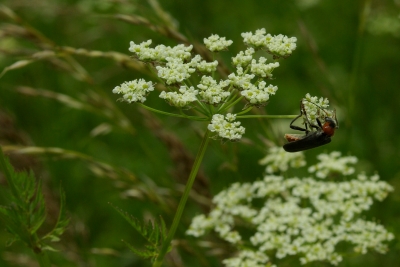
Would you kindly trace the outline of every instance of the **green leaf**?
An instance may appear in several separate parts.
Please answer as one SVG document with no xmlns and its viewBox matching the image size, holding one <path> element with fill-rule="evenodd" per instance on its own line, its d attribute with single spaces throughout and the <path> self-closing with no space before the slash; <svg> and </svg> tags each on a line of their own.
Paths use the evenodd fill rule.
<svg viewBox="0 0 400 267">
<path fill-rule="evenodd" d="M 30 234 L 25 225 L 21 223 L 19 218 L 19 214 L 15 212 L 12 208 L 0 206 L 0 220 L 2 220 L 6 226 L 7 230 L 12 234 L 14 235 L 14 241 L 17 240 L 21 240 L 28 244 L 30 243 Z"/>
<path fill-rule="evenodd" d="M 165 240 L 166 238 L 168 233 L 167 232 L 167 228 L 165 222 L 162 217 L 163 216 L 159 216 L 160 221 L 161 225 L 161 230 L 162 240 Z"/>
<path fill-rule="evenodd" d="M 159 229 L 154 230 L 153 225 L 151 221 L 148 222 L 149 231 L 150 235 L 149 236 L 149 242 L 153 243 L 154 245 L 158 245 L 159 235 L 160 232 Z M 157 227 L 156 223 L 154 226 Z"/>
<path fill-rule="evenodd" d="M 149 244 L 145 245 L 145 249 L 140 250 L 136 248 L 124 241 L 123 242 L 130 248 L 132 252 L 144 258 L 149 258 L 156 259 L 159 253 L 159 249 L 166 238 L 167 234 L 165 223 L 160 215 L 160 223 L 154 222 L 153 223 L 150 219 L 147 223 L 143 222 L 120 209 L 113 206 L 114 209 L 125 218 L 132 227 L 136 230 L 146 239 Z"/>
<path fill-rule="evenodd" d="M 46 250 L 47 251 L 57 252 L 59 250 L 57 250 L 52 247 L 48 245 L 46 245 L 41 248 L 43 252 L 44 251 Z"/>
<path fill-rule="evenodd" d="M 45 204 L 42 192 L 41 191 L 41 181 L 39 180 L 35 189 L 34 190 L 34 197 L 31 202 L 30 200 L 29 207 L 30 213 L 32 214 L 31 219 L 31 223 L 30 221 L 31 226 L 30 228 L 31 234 L 34 234 L 38 230 L 45 220 L 46 216 L 45 209 Z"/>
<path fill-rule="evenodd" d="M 42 226 L 46 218 L 46 213 L 44 197 L 41 190 L 42 184 L 40 180 L 37 182 L 32 172 L 28 173 L 24 172 L 15 172 L 8 160 L 4 156 L 0 146 L 0 169 L 4 174 L 9 185 L 10 195 L 7 199 L 10 203 L 7 207 L 0 205 L 0 220 L 4 222 L 7 229 L 13 236 L 7 243 L 9 245 L 18 240 L 23 241 L 35 254 L 40 266 L 51 266 L 48 256 L 45 252 L 47 250 L 55 250 L 50 246 L 44 243 L 44 239 L 48 239 L 51 241 L 58 241 L 60 235 L 64 232 L 69 220 L 65 218 L 65 195 L 60 188 L 61 204 L 59 217 L 53 230 L 47 236 L 40 238 L 37 233 L 38 229 Z"/>
<path fill-rule="evenodd" d="M 147 258 L 156 258 L 158 255 L 159 254 L 155 252 L 150 250 L 141 250 L 137 249 L 127 242 L 123 240 L 122 240 L 132 252 L 141 257 L 146 259 Z"/>
<path fill-rule="evenodd" d="M 154 243 L 152 242 L 151 242 L 154 238 L 151 237 L 156 233 L 153 232 L 158 231 L 159 231 L 159 229 L 156 223 L 154 224 L 150 221 L 147 223 L 141 221 L 135 217 L 132 216 L 126 212 L 116 207 L 114 207 L 128 222 L 131 226 L 135 229 L 149 242 Z"/>
<path fill-rule="evenodd" d="M 10 247 L 13 243 L 19 240 L 21 239 L 19 239 L 15 236 L 12 236 L 14 237 L 8 239 L 6 242 L 6 247 Z"/>
<path fill-rule="evenodd" d="M 9 186 L 14 197 L 19 195 L 14 183 L 12 173 L 14 173 L 14 171 L 11 165 L 8 161 L 4 156 L 1 146 L 0 147 L 0 171 L 2 171 L 3 172 Z"/>
<path fill-rule="evenodd" d="M 62 186 L 60 184 L 60 191 L 59 189 L 60 195 L 60 209 L 58 217 L 56 224 L 52 230 L 41 239 L 47 239 L 51 241 L 49 242 L 57 242 L 60 240 L 59 236 L 60 236 L 65 232 L 66 228 L 69 223 L 70 219 L 66 216 L 65 204 L 66 200 L 65 192 L 62 190 Z"/>
</svg>

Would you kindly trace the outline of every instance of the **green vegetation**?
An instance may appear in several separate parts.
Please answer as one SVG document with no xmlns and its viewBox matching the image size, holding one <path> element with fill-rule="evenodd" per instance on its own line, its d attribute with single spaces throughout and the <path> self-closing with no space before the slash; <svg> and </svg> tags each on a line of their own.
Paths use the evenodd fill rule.
<svg viewBox="0 0 400 267">
<path fill-rule="evenodd" d="M 213 233 L 196 238 L 185 234 L 196 215 L 207 213 L 214 208 L 211 202 L 213 197 L 236 182 L 245 183 L 261 179 L 266 168 L 258 164 L 272 145 L 282 146 L 285 142 L 284 134 L 291 131 L 288 126 L 293 116 L 278 117 L 283 114 L 298 115 L 299 101 L 307 93 L 328 98 L 337 115 L 340 126 L 330 144 L 304 152 L 310 166 L 317 164 L 316 155 L 336 151 L 359 158 L 355 172 L 371 175 L 378 171 L 381 180 L 390 184 L 395 189 L 384 201 L 375 203 L 362 217 L 384 226 L 396 238 L 389 243 L 386 255 L 370 251 L 364 255 L 354 254 L 351 247 L 342 246 L 340 251 L 348 251 L 339 266 L 398 266 L 400 226 L 400 180 L 399 95 L 400 43 L 399 4 L 395 1 L 247 1 L 121 1 L 95 0 L 73 1 L 4 0 L 0 5 L 0 143 L 13 168 L 2 158 L 0 172 L 0 266 L 57 266 L 151 266 L 152 262 L 137 255 L 141 253 L 153 260 L 162 247 L 172 223 L 208 123 L 154 113 L 140 105 L 118 102 L 111 90 L 124 82 L 142 78 L 157 83 L 153 92 L 147 96 L 146 106 L 177 114 L 177 109 L 158 97 L 162 86 L 148 66 L 134 59 L 128 49 L 131 40 L 138 44 L 152 38 L 154 46 L 161 44 L 170 46 L 195 44 L 193 50 L 209 61 L 215 60 L 202 44 L 204 38 L 217 34 L 233 41 L 228 51 L 217 53 L 215 58 L 226 63 L 245 47 L 240 34 L 263 28 L 273 35 L 282 34 L 297 37 L 297 48 L 289 58 L 280 60 L 272 81 L 279 89 L 266 106 L 255 108 L 241 118 L 251 115 L 258 118 L 240 120 L 246 131 L 240 142 L 219 142 L 211 139 L 170 247 L 165 244 L 164 249 L 169 251 L 164 261 L 164 266 L 223 266 L 222 260 L 233 256 L 233 246 Z M 288 170 L 285 177 L 308 177 L 307 167 Z M 279 266 L 302 266 L 297 258 L 289 258 Z M 232 72 L 231 65 L 218 70 L 221 75 Z M 305 266 L 331 266 L 327 263 L 316 262 Z"/>
</svg>

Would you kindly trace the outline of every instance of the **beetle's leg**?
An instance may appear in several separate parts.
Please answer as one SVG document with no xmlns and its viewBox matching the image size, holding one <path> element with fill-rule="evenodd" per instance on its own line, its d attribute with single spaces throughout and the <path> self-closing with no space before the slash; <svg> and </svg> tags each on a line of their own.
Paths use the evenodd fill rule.
<svg viewBox="0 0 400 267">
<path fill-rule="evenodd" d="M 304 107 L 304 105 L 301 101 L 301 109 L 304 114 L 307 121 L 307 122 L 306 126 L 307 124 L 312 128 L 314 128 L 318 130 L 318 129 L 322 129 L 322 126 L 318 118 L 317 117 L 317 122 L 319 126 L 319 127 L 316 125 L 310 122 L 307 115 L 306 111 Z"/>
<path fill-rule="evenodd" d="M 307 125 L 305 126 L 306 128 L 303 128 L 298 126 L 292 125 L 293 121 L 290 125 L 290 128 L 296 130 L 301 131 L 305 131 L 307 133 L 310 131 L 307 129 Z"/>
<path fill-rule="evenodd" d="M 316 118 L 318 125 L 318 126 L 314 124 L 313 124 L 307 120 L 309 125 L 310 125 L 311 128 L 315 128 L 316 130 L 321 129 L 322 129 L 322 125 L 318 118 Z"/>
<path fill-rule="evenodd" d="M 336 129 L 340 128 L 339 127 L 338 121 L 336 115 L 336 109 L 333 110 L 335 111 L 333 111 L 336 124 Z"/>
<path fill-rule="evenodd" d="M 298 126 L 293 125 L 293 124 L 298 118 L 302 117 L 304 108 L 301 100 L 300 102 L 300 113 L 297 117 L 292 120 L 290 124 L 290 128 L 296 130 L 301 131 L 305 131 L 307 133 L 310 131 L 307 129 L 307 124 L 305 124 L 306 129 Z"/>
<path fill-rule="evenodd" d="M 320 118 L 316 118 L 318 124 L 321 129 L 323 128 L 323 127 L 319 119 Z"/>
<path fill-rule="evenodd" d="M 322 129 L 322 125 L 318 118 L 316 118 L 318 125 L 318 126 L 314 124 L 311 123 L 308 119 L 307 117 L 307 121 L 311 128 L 315 128 L 316 130 L 321 129 Z"/>
</svg>

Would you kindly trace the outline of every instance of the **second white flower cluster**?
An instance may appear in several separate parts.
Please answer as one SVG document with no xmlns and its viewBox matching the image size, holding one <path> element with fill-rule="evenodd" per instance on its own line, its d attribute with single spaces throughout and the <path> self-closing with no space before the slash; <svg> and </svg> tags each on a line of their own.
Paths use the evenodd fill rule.
<svg viewBox="0 0 400 267">
<path fill-rule="evenodd" d="M 381 225 L 374 221 L 367 221 L 362 213 L 370 208 L 375 200 L 382 201 L 394 189 L 387 183 L 380 180 L 378 175 L 367 176 L 363 173 L 357 174 L 352 180 L 348 174 L 354 174 L 354 168 L 347 165 L 353 164 L 358 160 L 354 157 L 342 157 L 338 151 L 318 156 L 320 163 L 308 170 L 312 173 L 317 170 L 336 176 L 335 181 L 328 181 L 309 177 L 301 178 L 270 174 L 274 173 L 285 172 L 288 168 L 304 166 L 305 162 L 302 153 L 289 154 L 284 152 L 282 148 L 274 148 L 270 152 L 273 157 L 266 156 L 261 162 L 270 166 L 266 169 L 268 173 L 263 179 L 248 183 L 234 183 L 213 198 L 213 208 L 208 215 L 200 214 L 194 218 L 186 234 L 198 237 L 213 229 L 223 239 L 237 247 L 239 253 L 234 256 L 223 261 L 226 267 L 254 266 L 255 267 L 272 266 L 283 258 L 297 255 L 302 264 L 324 261 L 337 265 L 342 259 L 343 242 L 353 247 L 354 252 L 364 254 L 370 251 L 385 253 L 388 248 L 388 241 L 394 240 L 394 235 L 388 231 Z M 343 181 L 337 181 L 340 176 L 344 176 Z M 243 231 L 243 226 L 252 230 Z M 331 165 L 325 163 L 332 160 Z M 278 164 L 278 160 L 285 163 Z M 273 159 L 279 154 L 277 160 Z"/>
</svg>

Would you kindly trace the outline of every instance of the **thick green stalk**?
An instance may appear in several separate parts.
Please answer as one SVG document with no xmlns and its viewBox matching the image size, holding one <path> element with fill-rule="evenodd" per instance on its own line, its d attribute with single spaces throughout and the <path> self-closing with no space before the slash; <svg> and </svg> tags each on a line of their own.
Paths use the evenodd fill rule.
<svg viewBox="0 0 400 267">
<path fill-rule="evenodd" d="M 365 28 L 371 9 L 371 0 L 364 0 L 361 7 L 359 17 L 359 22 L 358 26 L 357 37 L 354 50 L 352 63 L 353 63 L 352 69 L 350 74 L 349 87 L 347 91 L 348 93 L 348 108 L 349 114 L 354 114 L 355 104 L 356 104 L 357 86 L 358 81 L 362 63 L 363 51 L 363 47 L 365 43 L 365 38 L 364 36 Z M 347 116 L 348 123 L 350 123 L 351 116 Z"/>
<path fill-rule="evenodd" d="M 158 257 L 152 267 L 159 267 L 162 265 L 163 259 L 168 251 L 168 249 L 174 236 L 182 215 L 184 209 L 190 192 L 196 177 L 203 158 L 208 145 L 210 132 L 208 129 L 205 133 L 200 147 L 195 160 L 190 174 L 183 194 L 180 201 L 170 229 L 167 237 L 163 244 Z"/>
<path fill-rule="evenodd" d="M 39 266 L 42 267 L 51 267 L 51 264 L 48 256 L 46 251 L 42 251 L 40 252 L 35 254 L 36 256 L 37 261 L 39 262 Z"/>
</svg>

